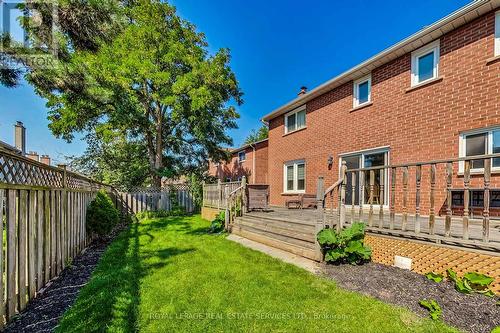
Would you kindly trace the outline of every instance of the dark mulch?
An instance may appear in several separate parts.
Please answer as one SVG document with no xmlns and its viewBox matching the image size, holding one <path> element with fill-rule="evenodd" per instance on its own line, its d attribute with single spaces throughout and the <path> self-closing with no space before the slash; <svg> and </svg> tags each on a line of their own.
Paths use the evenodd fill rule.
<svg viewBox="0 0 500 333">
<path fill-rule="evenodd" d="M 376 298 L 386 302 L 405 307 L 424 317 L 429 313 L 418 304 L 421 299 L 434 299 L 441 305 L 443 312 L 442 319 L 450 325 L 471 333 L 490 333 L 493 328 L 500 325 L 500 306 L 495 305 L 499 298 L 491 298 L 477 294 L 467 295 L 457 292 L 452 283 L 445 281 L 438 283 L 429 280 L 425 277 L 410 271 L 374 263 L 368 263 L 360 266 L 346 265 L 322 265 L 322 273 L 326 276 L 335 280 L 340 287 L 362 293 Z"/>
<path fill-rule="evenodd" d="M 92 244 L 73 260 L 72 264 L 63 270 L 60 275 L 48 283 L 48 285 L 39 293 L 35 299 L 30 302 L 25 310 L 10 322 L 3 332 L 8 333 L 28 332 L 32 333 L 37 332 L 53 332 L 58 324 L 65 311 L 73 304 L 80 290 L 88 281 L 101 256 L 109 243 L 128 225 L 124 224 L 119 224 L 110 235 L 101 241 L 97 241 Z"/>
</svg>

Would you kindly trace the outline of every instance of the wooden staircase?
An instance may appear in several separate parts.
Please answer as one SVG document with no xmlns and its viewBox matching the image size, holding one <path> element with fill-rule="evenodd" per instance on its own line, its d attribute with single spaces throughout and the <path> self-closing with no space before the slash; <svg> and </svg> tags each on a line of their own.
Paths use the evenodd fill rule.
<svg viewBox="0 0 500 333">
<path fill-rule="evenodd" d="M 316 246 L 316 225 L 314 221 L 288 217 L 280 217 L 275 214 L 268 214 L 260 212 L 258 213 L 249 213 L 235 219 L 231 232 L 242 237 L 270 246 L 290 252 L 303 257 L 319 261 L 321 258 Z"/>
</svg>

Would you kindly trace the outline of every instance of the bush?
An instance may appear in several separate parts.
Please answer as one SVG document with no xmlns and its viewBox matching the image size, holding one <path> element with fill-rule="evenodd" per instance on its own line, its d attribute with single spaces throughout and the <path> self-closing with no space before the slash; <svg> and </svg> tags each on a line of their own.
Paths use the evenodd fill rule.
<svg viewBox="0 0 500 333">
<path fill-rule="evenodd" d="M 325 261 L 333 263 L 346 263 L 357 264 L 370 259 L 371 257 L 371 250 L 368 246 L 364 245 L 364 235 L 365 225 L 362 223 L 355 223 L 350 227 L 338 232 L 332 229 L 325 229 L 319 232 L 317 236 L 317 239 L 325 255 Z"/>
<path fill-rule="evenodd" d="M 87 226 L 87 232 L 91 234 L 96 234 L 101 237 L 111 232 L 114 226 L 118 223 L 119 219 L 119 212 L 115 207 L 110 197 L 103 191 L 99 191 L 96 196 L 94 200 L 92 200 L 87 210 L 87 216 L 86 220 Z"/>
<path fill-rule="evenodd" d="M 213 220 L 209 229 L 209 233 L 219 233 L 224 231 L 225 221 L 225 212 L 220 212 L 217 217 Z"/>
</svg>

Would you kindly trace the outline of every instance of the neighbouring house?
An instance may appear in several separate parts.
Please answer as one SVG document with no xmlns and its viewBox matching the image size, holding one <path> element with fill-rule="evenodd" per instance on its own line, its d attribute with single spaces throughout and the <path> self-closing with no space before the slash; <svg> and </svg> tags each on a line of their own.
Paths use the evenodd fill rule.
<svg viewBox="0 0 500 333">
<path fill-rule="evenodd" d="M 318 176 L 324 176 L 326 188 L 339 178 L 341 162 L 345 161 L 348 169 L 354 169 L 496 153 L 500 152 L 500 32 L 500 1 L 475 1 L 308 92 L 303 88 L 298 97 L 263 117 L 269 125 L 268 169 L 270 190 L 270 204 L 283 207 L 288 197 L 303 193 L 315 193 Z M 349 174 L 348 179 L 346 202 L 350 204 L 353 194 L 356 205 L 368 204 L 368 178 L 363 184 L 358 174 L 354 188 Z M 463 206 L 463 164 L 453 166 L 453 204 L 455 208 Z M 491 208 L 500 207 L 500 159 L 492 159 Z M 473 189 L 482 186 L 483 178 L 473 176 L 470 184 L 472 213 L 483 214 L 483 191 Z M 378 198 L 381 187 L 390 188 L 389 169 L 383 178 L 376 174 L 374 202 L 389 203 L 389 191 L 385 191 L 384 198 Z M 444 177 L 437 177 L 436 210 L 442 210 L 446 197 Z M 473 161 L 472 174 L 480 174 L 484 161 Z M 414 185 L 414 175 L 410 175 L 410 187 Z M 396 198 L 396 208 L 401 207 L 401 200 Z M 422 212 L 428 207 L 422 199 Z"/>
<path fill-rule="evenodd" d="M 227 162 L 219 162 L 209 161 L 209 174 L 219 179 L 224 182 L 241 180 L 245 175 L 249 184 L 266 184 L 269 182 L 268 175 L 268 139 L 259 141 L 234 149 L 230 149 L 231 159 Z"/>
<path fill-rule="evenodd" d="M 47 165 L 51 165 L 51 158 L 47 155 L 43 155 L 39 156 L 37 152 L 32 151 L 26 152 L 26 129 L 23 123 L 18 120 L 14 126 L 14 146 L 0 140 L 0 148 L 12 153 L 24 156 L 33 160 Z"/>
</svg>

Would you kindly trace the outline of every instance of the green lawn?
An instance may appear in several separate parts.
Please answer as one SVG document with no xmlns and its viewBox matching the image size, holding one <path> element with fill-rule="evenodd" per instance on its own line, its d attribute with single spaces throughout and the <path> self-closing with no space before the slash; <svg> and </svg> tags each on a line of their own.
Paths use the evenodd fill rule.
<svg viewBox="0 0 500 333">
<path fill-rule="evenodd" d="M 338 289 L 332 281 L 317 277 L 303 270 L 227 240 L 223 236 L 205 234 L 209 223 L 198 216 L 147 220 L 133 225 L 126 231 L 108 248 L 89 283 L 82 290 L 74 306 L 66 312 L 59 327 L 58 332 L 93 331 L 128 332 L 138 330 L 144 332 L 407 332 L 449 332 L 454 331 L 443 324 L 420 318 L 410 312 L 355 293 Z"/>
</svg>

